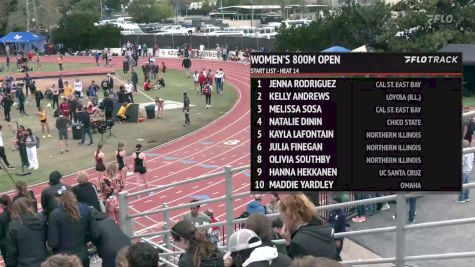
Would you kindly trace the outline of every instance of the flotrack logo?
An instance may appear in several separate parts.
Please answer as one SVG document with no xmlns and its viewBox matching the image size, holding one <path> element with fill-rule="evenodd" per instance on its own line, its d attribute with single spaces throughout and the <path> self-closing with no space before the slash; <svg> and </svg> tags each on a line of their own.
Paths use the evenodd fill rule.
<svg viewBox="0 0 475 267">
<path fill-rule="evenodd" d="M 405 63 L 410 64 L 455 64 L 459 63 L 459 56 L 404 56 L 405 60 Z"/>
<path fill-rule="evenodd" d="M 429 19 L 428 22 L 430 24 L 435 23 L 439 23 L 437 22 L 448 24 L 453 23 L 454 19 L 455 18 L 451 15 L 427 15 Z"/>
</svg>

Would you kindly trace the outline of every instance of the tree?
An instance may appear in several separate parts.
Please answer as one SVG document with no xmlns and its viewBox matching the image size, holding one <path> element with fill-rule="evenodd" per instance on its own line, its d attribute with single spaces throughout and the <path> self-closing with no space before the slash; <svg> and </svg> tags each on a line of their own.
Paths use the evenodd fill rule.
<svg viewBox="0 0 475 267">
<path fill-rule="evenodd" d="M 112 25 L 97 27 L 93 24 L 100 18 L 100 13 L 93 10 L 91 11 L 83 11 L 74 9 L 64 16 L 60 21 L 58 29 L 55 30 L 53 35 L 55 43 L 64 43 L 66 47 L 76 51 L 90 49 L 101 49 L 105 47 L 110 47 L 115 46 L 119 43 L 120 35 L 120 29 Z"/>
<path fill-rule="evenodd" d="M 206 0 L 202 2 L 201 12 L 205 13 L 203 14 L 208 14 L 214 10 L 215 6 L 207 0 Z"/>
<path fill-rule="evenodd" d="M 331 13 L 326 11 L 323 18 L 318 18 L 307 27 L 294 28 L 288 29 L 280 29 L 279 34 L 276 38 L 276 46 L 278 50 L 301 51 L 320 51 L 334 45 L 338 45 L 350 48 L 354 48 L 365 44 L 376 47 L 380 47 L 380 36 L 384 34 L 384 26 L 391 17 L 391 11 L 390 6 L 381 1 L 373 6 L 366 6 L 352 5 L 343 7 L 337 12 Z"/>
<path fill-rule="evenodd" d="M 427 52 L 436 51 L 449 43 L 471 43 L 475 42 L 475 22 L 473 18 L 475 15 L 475 6 L 469 1 L 431 1 L 414 0 L 406 2 L 401 2 L 394 7 L 394 11 L 399 13 L 398 17 L 391 20 L 386 26 L 385 33 L 381 38 L 381 43 L 384 43 L 384 48 L 390 51 L 407 52 L 414 52 L 423 51 Z"/>
<path fill-rule="evenodd" d="M 169 17 L 173 16 L 173 11 L 170 5 L 164 1 L 160 2 L 155 0 L 134 0 L 128 7 L 128 12 L 135 22 L 140 23 L 146 23 L 157 22 L 163 19 L 169 18 Z"/>
</svg>

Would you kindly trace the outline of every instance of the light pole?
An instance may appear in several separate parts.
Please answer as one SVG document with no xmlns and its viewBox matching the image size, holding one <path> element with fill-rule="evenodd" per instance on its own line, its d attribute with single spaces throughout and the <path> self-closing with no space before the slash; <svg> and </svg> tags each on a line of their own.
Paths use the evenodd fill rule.
<svg viewBox="0 0 475 267">
<path fill-rule="evenodd" d="M 303 2 L 306 0 L 302 0 L 302 19 L 304 19 L 304 7 L 305 3 Z"/>
<path fill-rule="evenodd" d="M 25 0 L 26 6 L 26 12 L 27 26 L 26 24 L 27 32 L 31 31 L 30 30 L 30 21 L 29 6 L 29 0 Z"/>
<path fill-rule="evenodd" d="M 223 0 L 221 0 L 220 3 L 221 3 L 221 7 L 222 19 L 222 23 L 224 23 L 224 19 L 223 6 Z"/>
<path fill-rule="evenodd" d="M 175 0 L 175 10 L 176 8 L 175 13 L 175 24 L 178 24 L 178 0 Z"/>
<path fill-rule="evenodd" d="M 254 11 L 253 4 L 254 0 L 251 0 L 251 29 L 253 26 L 254 15 Z"/>
<path fill-rule="evenodd" d="M 103 7 L 102 0 L 100 0 L 100 4 L 101 16 L 101 22 L 103 19 Z"/>
</svg>

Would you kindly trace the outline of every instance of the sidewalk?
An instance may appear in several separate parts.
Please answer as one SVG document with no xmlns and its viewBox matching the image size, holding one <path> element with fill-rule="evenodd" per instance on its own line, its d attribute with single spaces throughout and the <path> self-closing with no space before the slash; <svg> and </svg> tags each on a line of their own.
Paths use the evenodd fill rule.
<svg viewBox="0 0 475 267">
<path fill-rule="evenodd" d="M 346 238 L 344 241 L 344 244 L 343 249 L 341 253 L 341 256 L 344 261 L 347 260 L 357 260 L 378 259 L 383 258 L 370 250 L 356 243 L 351 240 Z M 392 264 L 372 264 L 370 265 L 353 265 L 351 266 L 359 267 L 392 267 L 396 265 Z M 350 267 L 350 265 L 345 265 L 349 267 Z"/>
</svg>

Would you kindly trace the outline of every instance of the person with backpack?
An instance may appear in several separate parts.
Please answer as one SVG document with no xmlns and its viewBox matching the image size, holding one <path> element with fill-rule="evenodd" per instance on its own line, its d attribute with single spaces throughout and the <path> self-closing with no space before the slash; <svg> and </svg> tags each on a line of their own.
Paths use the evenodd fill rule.
<svg viewBox="0 0 475 267">
<path fill-rule="evenodd" d="M 208 82 L 204 85 L 203 90 L 203 94 L 205 97 L 206 108 L 210 108 L 211 106 L 211 101 L 212 87 Z"/>
<path fill-rule="evenodd" d="M 39 167 L 38 159 L 37 154 L 37 148 L 39 148 L 39 138 L 33 134 L 31 129 L 29 128 L 26 130 L 28 134 L 26 138 L 27 155 L 29 164 L 29 169 L 32 169 L 37 170 Z"/>
</svg>

